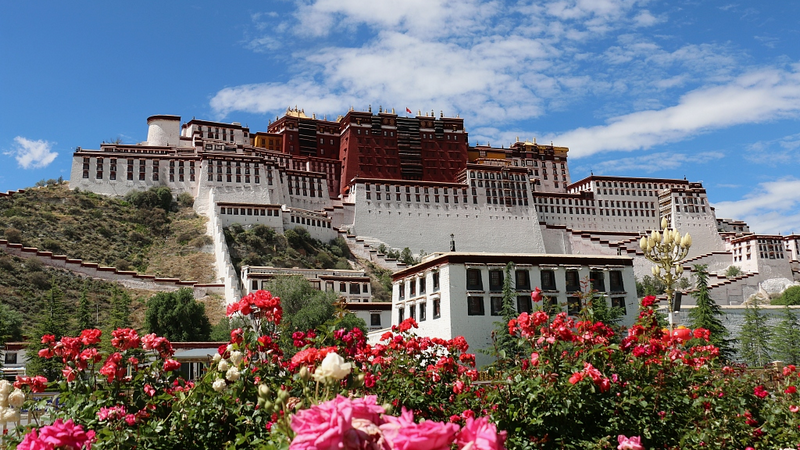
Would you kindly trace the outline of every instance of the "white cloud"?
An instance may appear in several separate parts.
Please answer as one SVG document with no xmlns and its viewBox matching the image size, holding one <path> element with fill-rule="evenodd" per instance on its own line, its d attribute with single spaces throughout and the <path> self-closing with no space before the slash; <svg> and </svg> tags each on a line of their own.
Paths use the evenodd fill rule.
<svg viewBox="0 0 800 450">
<path fill-rule="evenodd" d="M 800 232 L 800 189 L 800 179 L 790 177 L 775 181 L 760 183 L 758 189 L 740 200 L 719 202 L 714 204 L 718 218 L 736 218 L 746 221 L 754 232 L 762 234 Z"/>
<path fill-rule="evenodd" d="M 681 97 L 677 105 L 659 110 L 648 110 L 611 118 L 608 124 L 587 128 L 580 128 L 547 138 L 561 144 L 569 143 L 572 157 L 587 156 L 598 152 L 610 150 L 631 150 L 646 149 L 659 144 L 681 140 L 706 131 L 746 123 L 761 122 L 781 117 L 797 115 L 800 110 L 800 68 L 796 65 L 791 70 L 771 69 L 756 70 L 740 76 L 726 84 L 694 90 Z"/>
<path fill-rule="evenodd" d="M 12 149 L 4 154 L 15 157 L 20 167 L 24 169 L 33 169 L 46 167 L 53 162 L 59 153 L 51 151 L 52 143 L 42 140 L 30 140 L 20 136 L 16 136 L 14 140 L 16 144 Z"/>
<path fill-rule="evenodd" d="M 279 113 L 295 103 L 318 113 L 339 114 L 341 105 L 367 106 L 360 103 L 377 103 L 388 107 L 443 111 L 448 114 L 459 114 L 475 125 L 523 120 L 540 116 L 544 110 L 562 109 L 577 96 L 596 91 L 619 90 L 621 85 L 576 70 L 577 65 L 593 63 L 592 55 L 582 53 L 580 47 L 563 41 L 583 41 L 615 30 L 629 30 L 651 21 L 649 11 L 640 8 L 638 0 L 563 0 L 520 2 L 466 0 L 459 2 L 457 8 L 443 0 L 372 1 L 350 0 L 313 0 L 300 3 L 289 15 L 251 14 L 256 33 L 245 40 L 244 46 L 289 64 L 288 72 L 296 74 L 286 81 L 228 87 L 218 92 L 211 100 L 211 107 L 222 115 L 235 111 Z"/>
<path fill-rule="evenodd" d="M 633 157 L 604 161 L 592 164 L 590 169 L 596 174 L 614 174 L 624 172 L 653 173 L 665 170 L 673 170 L 687 164 L 697 165 L 706 163 L 724 158 L 724 153 L 711 151 L 709 152 L 701 152 L 689 154 L 665 152 L 654 153 Z"/>
<path fill-rule="evenodd" d="M 758 141 L 749 145 L 744 156 L 748 161 L 759 164 L 764 164 L 770 166 L 776 166 L 800 163 L 800 133 L 771 140 Z"/>
</svg>

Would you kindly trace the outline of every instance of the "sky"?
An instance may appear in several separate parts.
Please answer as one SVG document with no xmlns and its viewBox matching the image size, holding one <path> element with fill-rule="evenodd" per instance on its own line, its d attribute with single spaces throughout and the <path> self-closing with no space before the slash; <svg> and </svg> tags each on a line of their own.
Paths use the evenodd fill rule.
<svg viewBox="0 0 800 450">
<path fill-rule="evenodd" d="M 682 178 L 702 182 L 718 217 L 745 220 L 757 234 L 800 232 L 800 2 L 768 0 L 762 2 L 595 0 L 494 1 L 379 0 L 307 0 L 172 2 L 143 0 L 138 2 L 0 2 L 0 166 L 0 192 L 30 187 L 40 180 L 70 176 L 71 156 L 77 146 L 96 150 L 103 141 L 141 142 L 147 139 L 146 117 L 157 114 L 242 123 L 255 133 L 293 106 L 331 119 L 347 111 L 385 108 L 463 117 L 472 144 L 510 145 L 518 138 L 567 147 L 573 182 L 592 174 L 633 177 Z"/>
</svg>

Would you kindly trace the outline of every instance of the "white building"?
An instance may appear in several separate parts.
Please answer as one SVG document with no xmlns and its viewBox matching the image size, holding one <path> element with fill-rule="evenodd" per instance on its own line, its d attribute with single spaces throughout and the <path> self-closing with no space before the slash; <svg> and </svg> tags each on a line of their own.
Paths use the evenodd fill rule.
<svg viewBox="0 0 800 450">
<path fill-rule="evenodd" d="M 565 311 L 574 316 L 583 307 L 581 297 L 592 287 L 605 297 L 608 305 L 622 308 L 625 313 L 622 324 L 632 325 L 638 315 L 638 300 L 636 294 L 632 258 L 619 256 L 598 256 L 450 252 L 429 255 L 420 264 L 397 272 L 393 275 L 392 322 L 395 326 L 410 316 L 419 323 L 418 335 L 449 339 L 462 335 L 473 347 L 471 351 L 492 346 L 491 333 L 501 319 L 502 291 L 505 267 L 508 262 L 514 262 L 514 287 L 517 294 L 516 308 L 519 313 L 532 311 L 531 292 L 538 286 L 543 292 L 543 305 L 553 311 Z M 479 364 L 487 364 L 491 359 L 478 353 Z"/>
<path fill-rule="evenodd" d="M 103 143 L 98 150 L 78 149 L 74 154 L 69 188 L 119 196 L 156 186 L 166 186 L 175 194 L 186 192 L 195 197 L 194 210 L 209 218 L 208 234 L 214 238 L 217 277 L 226 283 L 226 299 L 235 302 L 241 291 L 233 272 L 222 229 L 236 222 L 245 226 L 263 224 L 280 233 L 300 225 L 313 237 L 323 241 L 344 237 L 355 253 L 368 255 L 382 244 L 390 248 L 434 253 L 448 250 L 452 233 L 460 250 L 572 255 L 624 255 L 632 257 L 635 276 L 649 276 L 651 264 L 638 247 L 639 237 L 657 227 L 665 216 L 682 234 L 690 233 L 694 240 L 684 269 L 688 278 L 693 264 L 706 264 L 711 273 L 710 294 L 721 304 L 739 304 L 757 290 L 762 281 L 776 277 L 800 281 L 799 240 L 797 236 L 754 236 L 743 221 L 717 219 L 702 184 L 681 179 L 595 176 L 572 182 L 567 161 L 568 148 L 518 141 L 508 148 L 468 147 L 468 161 L 452 159 L 461 154 L 450 150 L 462 144 L 444 141 L 444 157 L 426 147 L 422 156 L 406 152 L 398 156 L 394 135 L 377 137 L 378 127 L 348 145 L 349 122 L 318 121 L 291 109 L 283 119 L 302 119 L 302 130 L 277 126 L 269 133 L 253 133 L 239 123 L 223 123 L 194 119 L 182 124 L 179 116 L 159 115 L 148 117 L 148 140 L 138 144 Z M 368 156 L 363 163 L 375 168 L 402 155 L 411 168 L 420 166 L 414 158 L 424 156 L 432 173 L 459 170 L 455 179 L 427 181 L 411 173 L 391 179 L 367 178 L 351 161 L 346 172 L 345 150 L 354 146 L 379 153 L 377 161 Z M 409 129 L 406 138 L 431 145 L 432 129 Z M 388 116 L 349 112 L 374 125 L 381 125 Z M 745 273 L 734 279 L 726 279 L 722 274 L 733 264 Z M 746 259 L 747 243 L 753 240 L 750 260 Z M 756 244 L 767 254 L 756 258 Z M 422 122 L 438 122 L 431 117 L 418 117 Z"/>
</svg>

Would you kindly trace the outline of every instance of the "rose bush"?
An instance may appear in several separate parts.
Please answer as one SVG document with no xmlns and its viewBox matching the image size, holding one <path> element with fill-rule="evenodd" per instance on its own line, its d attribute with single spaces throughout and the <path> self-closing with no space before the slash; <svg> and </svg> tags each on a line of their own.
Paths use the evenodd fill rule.
<svg viewBox="0 0 800 450">
<path fill-rule="evenodd" d="M 659 327 L 653 298 L 643 298 L 638 321 L 620 337 L 612 327 L 590 320 L 588 315 L 575 317 L 538 310 L 518 315 L 506 327 L 523 357 L 480 372 L 464 338 L 448 340 L 416 336 L 414 319 L 407 320 L 387 331 L 371 346 L 359 329 L 292 330 L 291 339 L 298 353 L 286 356 L 279 345 L 280 300 L 261 290 L 230 306 L 228 312 L 248 325 L 232 331 L 229 342 L 217 350 L 204 377 L 194 382 L 181 379 L 170 341 L 154 335 L 141 336 L 132 328 L 112 331 L 110 353 L 100 349 L 100 330 L 84 330 L 78 337 L 42 337 L 41 357 L 58 358 L 64 365 L 61 379 L 49 382 L 41 377 L 20 378 L 13 388 L 0 386 L 0 404 L 31 409 L 33 423 L 16 434 L 34 449 L 57 428 L 59 436 L 85 447 L 154 449 L 171 448 L 314 448 L 447 449 L 494 450 L 504 448 L 580 449 L 703 448 L 796 448 L 800 441 L 797 367 L 755 370 L 723 364 L 705 329 L 670 334 Z M 47 410 L 52 424 L 42 423 L 36 411 L 45 404 L 24 395 L 43 391 L 47 385 L 60 391 L 59 407 Z"/>
</svg>

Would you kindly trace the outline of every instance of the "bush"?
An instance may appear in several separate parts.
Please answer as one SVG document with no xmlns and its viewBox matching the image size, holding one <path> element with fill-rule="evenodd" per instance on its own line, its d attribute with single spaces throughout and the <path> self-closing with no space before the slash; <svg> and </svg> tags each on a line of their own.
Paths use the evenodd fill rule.
<svg viewBox="0 0 800 450">
<path fill-rule="evenodd" d="M 7 228 L 4 233 L 6 240 L 11 243 L 22 243 L 22 234 L 20 230 L 16 228 Z"/>
<path fill-rule="evenodd" d="M 205 314 L 205 306 L 194 299 L 191 289 L 182 289 L 176 292 L 170 292 L 158 293 L 147 302 L 147 310 L 145 320 L 145 325 L 148 331 L 165 337 L 171 340 L 186 342 L 208 340 L 211 330 L 211 325 Z"/>
<path fill-rule="evenodd" d="M 737 266 L 731 265 L 726 269 L 725 276 L 728 278 L 733 278 L 738 276 L 742 274 L 742 269 Z"/>
<path fill-rule="evenodd" d="M 113 266 L 117 269 L 121 271 L 127 271 L 131 270 L 131 264 L 128 260 L 124 259 L 117 259 L 113 264 Z"/>
<path fill-rule="evenodd" d="M 800 305 L 800 286 L 791 286 L 784 291 L 779 298 L 771 300 L 771 304 L 776 305 Z"/>
<path fill-rule="evenodd" d="M 194 201 L 194 199 L 192 195 L 187 192 L 182 192 L 177 196 L 176 200 L 178 204 L 182 207 L 193 207 Z"/>
</svg>

